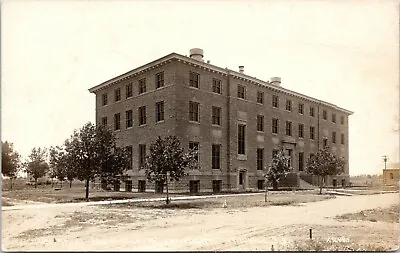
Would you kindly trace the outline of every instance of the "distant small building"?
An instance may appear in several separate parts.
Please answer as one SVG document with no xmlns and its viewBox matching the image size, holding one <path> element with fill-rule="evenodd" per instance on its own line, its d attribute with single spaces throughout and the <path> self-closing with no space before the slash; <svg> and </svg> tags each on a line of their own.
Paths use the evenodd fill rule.
<svg viewBox="0 0 400 253">
<path fill-rule="evenodd" d="M 388 163 L 386 169 L 383 169 L 383 181 L 385 185 L 398 185 L 400 177 L 400 163 Z"/>
</svg>

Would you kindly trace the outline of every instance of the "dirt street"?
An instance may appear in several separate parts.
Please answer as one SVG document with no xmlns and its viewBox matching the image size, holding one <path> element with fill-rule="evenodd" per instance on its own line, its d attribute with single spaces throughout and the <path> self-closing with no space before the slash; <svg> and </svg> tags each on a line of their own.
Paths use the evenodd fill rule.
<svg viewBox="0 0 400 253">
<path fill-rule="evenodd" d="M 374 242 L 392 249 L 398 248 L 399 223 L 359 221 L 338 221 L 335 216 L 379 207 L 384 208 L 399 202 L 399 193 L 389 193 L 389 194 L 342 196 L 333 199 L 290 206 L 279 206 L 240 208 L 229 208 L 199 209 L 153 209 L 129 207 L 123 208 L 115 206 L 68 206 L 61 204 L 59 208 L 49 208 L 2 211 L 2 250 L 270 250 L 273 244 L 275 250 L 284 249 L 292 240 L 307 240 L 309 236 L 309 228 L 313 229 L 313 238 L 321 238 L 329 240 L 352 240 Z"/>
</svg>

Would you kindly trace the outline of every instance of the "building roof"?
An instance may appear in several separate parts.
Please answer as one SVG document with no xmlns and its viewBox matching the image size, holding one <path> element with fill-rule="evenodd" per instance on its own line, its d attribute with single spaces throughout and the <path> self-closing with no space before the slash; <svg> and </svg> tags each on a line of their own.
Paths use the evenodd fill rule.
<svg viewBox="0 0 400 253">
<path fill-rule="evenodd" d="M 264 81 L 247 75 L 246 74 L 231 70 L 227 68 L 223 68 L 207 63 L 185 56 L 176 53 L 172 53 L 163 57 L 115 77 L 104 82 L 89 89 L 90 93 L 95 93 L 101 90 L 105 89 L 114 84 L 135 76 L 142 74 L 142 73 L 168 63 L 175 60 L 182 62 L 186 64 L 196 66 L 209 71 L 218 73 L 225 76 L 230 75 L 235 78 L 262 86 L 275 91 L 284 93 L 293 96 L 297 97 L 319 104 L 330 107 L 348 114 L 350 115 L 354 113 L 353 112 L 330 103 L 310 97 L 300 93 L 292 91 L 276 85 L 272 84 L 268 81 Z"/>
</svg>

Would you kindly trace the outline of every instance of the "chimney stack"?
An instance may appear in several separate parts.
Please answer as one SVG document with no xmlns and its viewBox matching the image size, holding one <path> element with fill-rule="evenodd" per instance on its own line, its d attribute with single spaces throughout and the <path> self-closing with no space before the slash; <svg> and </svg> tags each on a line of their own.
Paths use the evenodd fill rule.
<svg viewBox="0 0 400 253">
<path fill-rule="evenodd" d="M 281 86 L 281 78 L 279 77 L 271 77 L 270 80 L 270 82 L 272 85 Z"/>
<path fill-rule="evenodd" d="M 203 62 L 204 62 L 203 57 L 203 50 L 199 48 L 194 48 L 190 49 L 190 58 Z"/>
<path fill-rule="evenodd" d="M 244 72 L 244 66 L 239 66 L 239 72 L 242 73 Z"/>
</svg>

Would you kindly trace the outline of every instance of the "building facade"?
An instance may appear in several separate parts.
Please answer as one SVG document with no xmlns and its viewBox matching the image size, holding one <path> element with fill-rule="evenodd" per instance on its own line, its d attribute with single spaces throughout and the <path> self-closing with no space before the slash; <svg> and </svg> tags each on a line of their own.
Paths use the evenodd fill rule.
<svg viewBox="0 0 400 253">
<path fill-rule="evenodd" d="M 386 185 L 398 186 L 399 185 L 400 175 L 400 163 L 389 163 L 387 167 L 384 169 L 383 170 L 383 183 Z"/>
<path fill-rule="evenodd" d="M 182 145 L 187 148 L 198 148 L 200 169 L 188 171 L 189 175 L 171 186 L 172 191 L 209 191 L 262 189 L 264 185 L 263 169 L 270 161 L 276 151 L 283 148 L 290 157 L 293 170 L 280 185 L 297 186 L 300 179 L 315 184 L 314 178 L 304 172 L 307 159 L 324 146 L 329 145 L 334 153 L 348 160 L 349 146 L 348 117 L 352 112 L 332 104 L 291 91 L 282 87 L 280 78 L 275 77 L 268 81 L 263 81 L 245 74 L 241 65 L 238 72 L 203 62 L 203 51 L 199 49 L 191 49 L 189 57 L 173 53 L 107 81 L 90 89 L 96 96 L 96 124 L 106 125 L 115 131 L 118 145 L 128 147 L 132 155 L 132 169 L 127 172 L 130 177 L 125 183 L 125 188 L 141 191 L 162 187 L 147 182 L 141 166 L 152 142 L 159 136 L 176 135 L 180 140 Z M 327 180 L 328 185 L 337 184 L 347 185 L 349 179 L 349 168 L 347 163 L 344 173 Z"/>
</svg>

